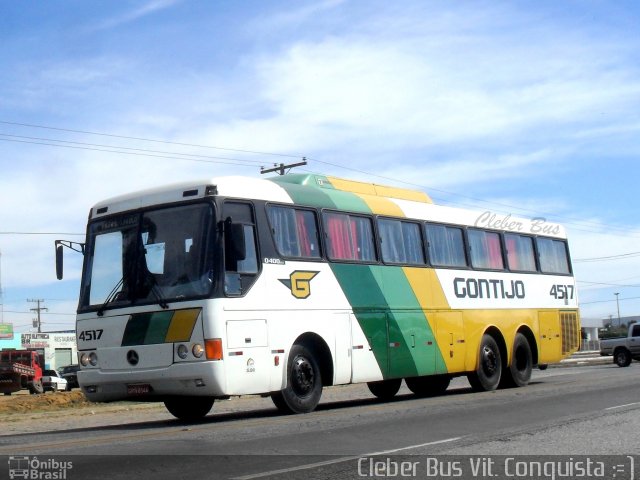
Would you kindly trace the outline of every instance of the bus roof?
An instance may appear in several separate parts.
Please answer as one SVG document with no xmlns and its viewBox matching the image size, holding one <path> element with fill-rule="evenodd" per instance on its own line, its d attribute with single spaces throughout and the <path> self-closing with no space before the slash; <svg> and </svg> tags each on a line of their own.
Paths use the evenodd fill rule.
<svg viewBox="0 0 640 480">
<path fill-rule="evenodd" d="M 541 218 L 529 219 L 488 211 L 482 211 L 435 205 L 427 194 L 421 191 L 385 186 L 314 174 L 290 174 L 268 178 L 261 178 L 234 176 L 220 177 L 185 183 L 174 184 L 115 197 L 96 204 L 91 210 L 90 219 L 151 206 L 187 201 L 214 195 L 233 198 L 244 198 L 330 209 L 438 222 L 464 226 L 474 226 L 496 230 L 561 238 L 566 238 L 564 227 Z"/>
</svg>

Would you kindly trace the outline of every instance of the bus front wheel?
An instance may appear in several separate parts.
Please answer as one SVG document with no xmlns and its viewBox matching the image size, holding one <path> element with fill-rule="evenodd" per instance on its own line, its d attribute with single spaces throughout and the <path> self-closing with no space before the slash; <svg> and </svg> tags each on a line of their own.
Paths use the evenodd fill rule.
<svg viewBox="0 0 640 480">
<path fill-rule="evenodd" d="M 169 398 L 164 401 L 165 406 L 170 413 L 179 420 L 186 421 L 196 421 L 201 419 L 207 415 L 211 409 L 214 403 L 214 399 L 209 397 L 172 397 L 174 398 Z"/>
<path fill-rule="evenodd" d="M 500 351 L 497 342 L 491 335 L 485 334 L 482 338 L 479 351 L 478 363 L 475 371 L 468 374 L 468 380 L 474 390 L 479 391 L 491 391 L 496 389 L 499 384 L 502 372 L 502 361 Z"/>
<path fill-rule="evenodd" d="M 299 344 L 294 344 L 290 352 L 287 369 L 287 386 L 281 391 L 272 393 L 271 397 L 274 403 L 279 410 L 286 413 L 308 413 L 314 410 L 319 403 L 322 392 L 322 380 L 319 365 L 313 354 L 305 345 Z"/>
</svg>

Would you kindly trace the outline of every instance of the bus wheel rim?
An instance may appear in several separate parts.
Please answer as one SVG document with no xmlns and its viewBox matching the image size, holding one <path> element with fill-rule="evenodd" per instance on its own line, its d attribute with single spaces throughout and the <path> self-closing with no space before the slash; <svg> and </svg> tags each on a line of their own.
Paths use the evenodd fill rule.
<svg viewBox="0 0 640 480">
<path fill-rule="evenodd" d="M 292 373 L 292 387 L 295 392 L 300 395 L 308 395 L 313 389 L 315 381 L 315 373 L 312 365 L 309 360 L 302 356 L 299 356 L 294 359 Z"/>
</svg>

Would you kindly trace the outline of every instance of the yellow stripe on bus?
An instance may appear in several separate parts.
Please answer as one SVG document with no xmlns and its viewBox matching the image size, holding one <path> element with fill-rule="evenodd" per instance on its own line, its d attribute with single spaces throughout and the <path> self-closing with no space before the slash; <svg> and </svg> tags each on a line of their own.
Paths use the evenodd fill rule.
<svg viewBox="0 0 640 480">
<path fill-rule="evenodd" d="M 177 310 L 174 314 L 165 338 L 165 342 L 169 343 L 176 342 L 185 342 L 190 340 L 195 324 L 202 309 L 195 309 Z"/>
<path fill-rule="evenodd" d="M 398 205 L 392 201 L 386 198 L 357 194 L 367 205 L 373 214 L 381 215 L 399 217 L 407 217 Z"/>
<path fill-rule="evenodd" d="M 358 194 L 407 200 L 424 203 L 434 203 L 426 193 L 419 191 L 378 185 L 369 183 L 347 180 L 335 177 L 328 176 L 327 178 L 333 187 L 337 190 Z"/>
</svg>

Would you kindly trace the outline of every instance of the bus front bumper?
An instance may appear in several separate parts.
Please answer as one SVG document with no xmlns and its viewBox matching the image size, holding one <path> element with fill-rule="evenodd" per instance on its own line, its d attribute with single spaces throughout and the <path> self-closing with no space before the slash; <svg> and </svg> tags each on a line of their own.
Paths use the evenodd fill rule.
<svg viewBox="0 0 640 480">
<path fill-rule="evenodd" d="M 181 396 L 194 396 L 225 397 L 223 362 L 209 361 L 202 362 L 177 363 L 165 368 L 156 368 L 129 370 L 104 370 L 97 368 L 84 369 L 78 372 L 78 382 L 83 393 L 90 401 L 99 402 L 107 402 L 121 400 L 160 401 L 168 397 Z"/>
</svg>

